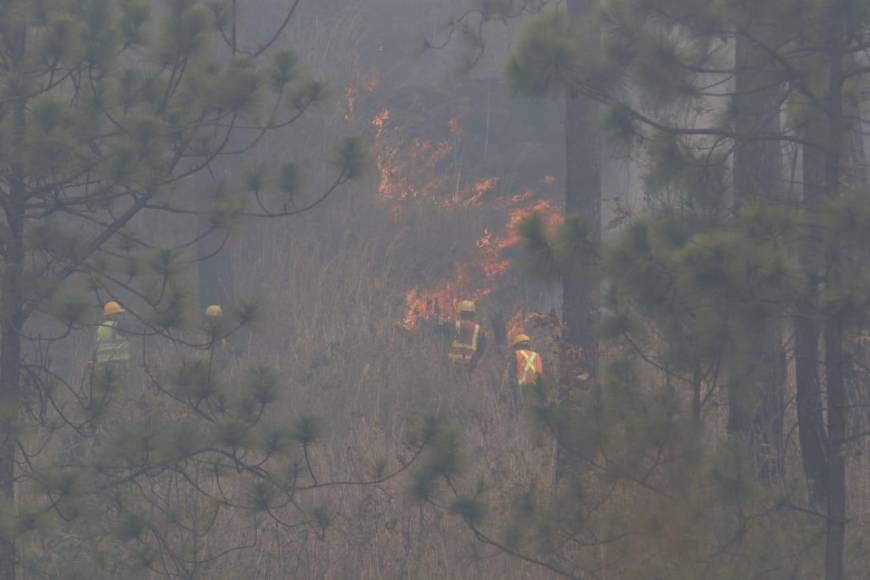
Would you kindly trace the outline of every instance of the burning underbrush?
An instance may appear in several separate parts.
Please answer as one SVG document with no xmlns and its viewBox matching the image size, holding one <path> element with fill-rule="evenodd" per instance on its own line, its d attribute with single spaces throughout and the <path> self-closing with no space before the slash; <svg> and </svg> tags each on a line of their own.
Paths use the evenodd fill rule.
<svg viewBox="0 0 870 580">
<path fill-rule="evenodd" d="M 517 277 L 511 270 L 511 257 L 522 244 L 519 226 L 526 217 L 536 213 L 542 215 L 550 226 L 555 227 L 563 217 L 552 198 L 557 185 L 553 176 L 540 176 L 537 189 L 527 188 L 512 192 L 514 185 L 496 176 L 468 177 L 460 162 L 463 133 L 460 118 L 455 116 L 447 122 L 447 130 L 443 135 L 432 137 L 408 136 L 399 127 L 390 109 L 384 109 L 373 117 L 371 122 L 376 138 L 378 178 L 377 196 L 397 221 L 407 220 L 412 207 L 427 213 L 442 212 L 450 219 L 473 229 L 475 235 L 470 240 L 468 231 L 446 234 L 443 243 L 450 262 L 449 272 L 434 277 L 432 285 L 414 284 L 405 293 L 405 311 L 400 324 L 407 329 L 413 329 L 424 321 L 439 320 L 453 315 L 457 301 L 464 299 L 479 301 L 490 299 L 496 302 L 516 301 L 507 290 L 517 286 Z M 515 317 L 528 305 L 508 305 Z"/>
</svg>

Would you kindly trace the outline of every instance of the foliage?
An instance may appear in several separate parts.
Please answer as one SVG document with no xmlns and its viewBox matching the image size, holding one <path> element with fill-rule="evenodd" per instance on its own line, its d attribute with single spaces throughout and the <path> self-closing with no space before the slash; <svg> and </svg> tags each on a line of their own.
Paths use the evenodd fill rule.
<svg viewBox="0 0 870 580">
<path fill-rule="evenodd" d="M 526 96 L 583 95 L 603 105 L 602 123 L 643 168 L 647 210 L 598 246 L 587 241 L 581 219 L 569 217 L 556 235 L 548 235 L 538 217 L 522 224 L 533 275 L 550 278 L 593 261 L 602 268 L 606 298 L 600 331 L 607 341 L 605 370 L 573 410 L 544 400 L 534 414 L 565 449 L 573 449 L 583 458 L 584 472 L 552 497 L 531 490 L 523 496 L 514 523 L 486 532 L 478 521 L 469 525 L 481 542 L 565 577 L 614 576 L 628 578 L 847 578 L 863 565 L 853 543 L 867 534 L 848 523 L 845 447 L 867 434 L 847 417 L 857 410 L 848 406 L 866 381 L 859 339 L 867 330 L 867 247 L 863 217 L 868 207 L 865 160 L 844 149 L 851 138 L 860 140 L 861 100 L 853 90 L 868 72 L 863 63 L 869 13 L 865 2 L 808 2 L 799 11 L 788 1 L 699 3 L 680 0 L 615 0 L 600 3 L 597 13 L 584 22 L 572 22 L 563 8 L 547 9 L 525 29 L 506 70 L 515 92 Z M 777 364 L 768 337 L 790 332 L 794 321 L 799 346 L 778 340 L 787 357 L 812 358 L 797 363 L 798 448 L 771 425 L 723 433 L 721 402 L 758 422 L 773 390 L 769 368 Z M 803 152 L 803 166 L 791 165 L 762 191 L 752 191 L 737 168 L 737 151 L 760 153 L 760 143 L 773 144 L 766 162 L 779 168 L 785 153 Z M 814 477 L 807 445 L 817 432 L 825 454 L 822 485 Z M 772 92 L 764 111 L 741 110 L 754 93 Z M 592 35 L 601 37 L 601 55 L 583 49 Z M 807 368 L 815 379 L 815 392 L 807 392 Z M 826 501 L 818 502 L 818 485 L 825 486 Z M 795 422 L 782 408 L 778 421 Z M 747 77 L 757 84 L 747 91 Z"/>
<path fill-rule="evenodd" d="M 349 181 L 362 177 L 366 159 L 360 140 L 347 139 L 337 147 L 333 182 L 310 203 L 300 185 L 301 169 L 289 162 L 277 171 L 214 184 L 214 192 L 199 191 L 191 183 L 217 165 L 252 151 L 265 135 L 290 126 L 324 96 L 323 84 L 306 72 L 293 51 L 276 43 L 293 15 L 293 7 L 270 41 L 251 51 L 238 44 L 230 2 L 110 0 L 32 2 L 15 0 L 0 5 L 0 93 L 0 266 L 2 270 L 0 397 L 3 407 L 0 486 L 3 491 L 0 575 L 11 578 L 16 568 L 38 577 L 196 576 L 222 555 L 208 553 L 203 541 L 214 529 L 263 517 L 286 530 L 308 529 L 324 534 L 331 518 L 327 508 L 307 506 L 301 496 L 331 484 L 319 478 L 312 452 L 319 435 L 316 422 L 305 416 L 290 428 L 285 407 L 286 379 L 264 366 L 242 363 L 232 344 L 237 332 L 255 319 L 250 306 L 226 304 L 223 321 L 203 320 L 190 294 L 190 247 L 207 235 L 227 236 L 244 218 L 285 217 L 315 208 Z M 119 300 L 126 310 L 120 326 L 134 356 L 125 364 L 103 365 L 89 351 L 104 301 Z M 384 467 L 375 481 L 389 480 L 397 470 Z M 250 547 L 245 539 L 222 554 Z M 371 480 L 349 478 L 345 484 L 366 485 Z"/>
</svg>

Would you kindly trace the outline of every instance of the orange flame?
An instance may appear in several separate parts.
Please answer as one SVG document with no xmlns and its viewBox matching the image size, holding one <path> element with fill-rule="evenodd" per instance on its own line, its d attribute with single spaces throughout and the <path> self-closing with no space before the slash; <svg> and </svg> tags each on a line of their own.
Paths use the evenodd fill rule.
<svg viewBox="0 0 870 580">
<path fill-rule="evenodd" d="M 392 112 L 388 108 L 377 114 L 372 120 L 371 123 L 376 129 L 376 136 L 378 137 L 382 136 L 387 122 L 389 121 Z"/>
<path fill-rule="evenodd" d="M 379 176 L 378 194 L 384 201 L 399 202 L 418 197 L 423 192 L 437 191 L 444 188 L 446 178 L 441 176 L 431 178 L 427 175 L 433 173 L 436 167 L 452 150 L 452 145 L 446 141 L 435 143 L 426 140 L 414 139 L 406 153 L 400 145 L 391 145 L 382 147 L 377 159 Z M 401 203 L 393 203 L 391 210 L 397 216 L 401 208 Z"/>
<path fill-rule="evenodd" d="M 483 236 L 476 243 L 481 254 L 480 265 L 488 279 L 493 279 L 509 268 L 510 262 L 502 256 L 507 249 L 515 246 L 521 242 L 522 238 L 519 227 L 523 220 L 534 213 L 541 213 L 551 226 L 555 226 L 561 219 L 561 215 L 556 211 L 552 202 L 548 200 L 539 200 L 531 204 L 527 204 L 511 210 L 503 235 L 497 237 L 486 229 Z M 529 199 L 530 195 L 520 194 L 512 199 L 521 200 Z"/>
<path fill-rule="evenodd" d="M 406 296 L 406 302 L 407 310 L 402 325 L 407 328 L 414 328 L 423 320 L 439 319 L 452 316 L 459 301 L 467 299 L 476 301 L 486 297 L 492 292 L 492 288 L 471 289 L 471 264 L 463 263 L 458 266 L 454 277 L 442 286 L 437 288 L 421 290 L 415 289 L 409 290 Z"/>
<path fill-rule="evenodd" d="M 468 208 L 479 204 L 481 200 L 486 194 L 494 189 L 498 182 L 498 178 L 492 177 L 488 177 L 477 181 L 472 184 L 461 191 L 456 191 L 448 198 L 440 201 L 439 205 L 446 208 L 455 207 L 459 207 Z"/>
<path fill-rule="evenodd" d="M 441 286 L 433 289 L 411 289 L 406 296 L 406 313 L 402 324 L 407 328 L 414 328 L 422 320 L 428 320 L 451 315 L 458 301 L 464 299 L 479 300 L 493 293 L 492 283 L 510 267 L 510 260 L 504 257 L 504 251 L 518 244 L 522 239 L 518 230 L 519 223 L 534 212 L 541 212 L 549 224 L 556 224 L 562 217 L 554 208 L 554 204 L 547 200 L 540 200 L 514 209 L 510 214 L 503 234 L 498 236 L 486 228 L 476 243 L 478 257 L 475 261 L 462 263 L 457 267 L 454 277 Z M 510 336 L 521 331 L 526 319 L 525 312 L 514 315 L 508 326 Z M 451 311 L 445 312 L 446 307 Z"/>
<path fill-rule="evenodd" d="M 543 214 L 548 224 L 556 224 L 561 218 L 553 202 L 537 198 L 534 191 L 523 191 L 507 196 L 495 196 L 500 178 L 484 177 L 461 187 L 459 176 L 444 170 L 446 162 L 463 136 L 459 117 L 455 117 L 448 122 L 450 137 L 439 140 L 403 137 L 391 122 L 391 109 L 385 109 L 372 119 L 378 141 L 377 167 L 379 176 L 378 197 L 388 204 L 393 215 L 398 218 L 406 201 L 414 198 L 446 210 L 461 209 L 481 205 L 486 198 L 491 207 L 505 212 L 505 225 L 497 231 L 485 230 L 476 244 L 476 256 L 472 260 L 461 262 L 456 266 L 453 277 L 437 287 L 425 289 L 411 288 L 405 296 L 406 312 L 401 324 L 407 328 L 414 328 L 423 320 L 440 319 L 453 316 L 457 301 L 464 299 L 479 300 L 493 293 L 497 280 L 510 268 L 510 261 L 504 252 L 522 242 L 519 226 L 523 219 L 535 212 Z M 543 182 L 551 184 L 546 177 Z"/>
</svg>

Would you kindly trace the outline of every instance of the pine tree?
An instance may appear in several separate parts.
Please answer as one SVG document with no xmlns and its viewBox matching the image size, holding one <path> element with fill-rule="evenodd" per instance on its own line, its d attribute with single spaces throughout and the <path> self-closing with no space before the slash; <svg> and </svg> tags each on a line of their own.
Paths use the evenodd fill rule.
<svg viewBox="0 0 870 580">
<path fill-rule="evenodd" d="M 769 0 L 757 3 L 614 0 L 603 5 L 598 18 L 583 25 L 603 31 L 603 52 L 584 50 L 582 30 L 561 9 L 551 10 L 527 28 L 508 71 L 528 93 L 575 92 L 599 102 L 610 134 L 631 146 L 646 169 L 647 212 L 601 248 L 571 219 L 556 238 L 548 239 L 538 219 L 527 222 L 525 230 L 535 258 L 565 272 L 592 254 L 604 256 L 603 275 L 607 283 L 605 332 L 610 360 L 587 404 L 574 412 L 543 406 L 539 418 L 584 449 L 599 478 L 591 473 L 577 509 L 597 505 L 595 483 L 619 481 L 653 492 L 649 505 L 672 511 L 656 524 L 658 532 L 685 525 L 674 501 L 718 512 L 717 518 L 695 522 L 698 536 L 709 532 L 708 541 L 689 549 L 676 543 L 656 556 L 667 562 L 670 553 L 687 577 L 735 577 L 756 574 L 767 565 L 783 576 L 846 578 L 846 449 L 862 433 L 849 433 L 848 376 L 853 338 L 867 326 L 866 285 L 859 273 L 868 247 L 859 232 L 868 206 L 867 194 L 846 177 L 861 172 L 844 151 L 859 118 L 860 84 L 869 71 L 863 61 L 869 12 L 865 2 Z M 765 368 L 778 363 L 771 330 L 785 316 L 795 321 L 796 387 L 802 463 L 811 500 L 808 506 L 789 484 L 791 469 L 776 490 L 764 491 L 753 454 L 739 438 L 711 451 L 716 434 L 706 421 L 721 391 L 730 395 L 736 432 L 777 406 L 763 389 L 777 387 Z M 771 173 L 752 184 L 751 163 L 767 158 L 774 177 L 781 150 L 800 151 L 803 163 L 788 168 L 799 175 L 800 200 L 770 191 Z M 808 546 L 821 525 L 824 564 L 813 562 L 809 551 L 794 565 L 785 558 L 771 562 L 749 544 L 751 536 L 783 546 L 796 541 Z M 590 513 L 580 513 L 582 523 L 545 518 L 546 526 L 587 547 L 595 543 L 570 526 L 576 525 L 597 537 Z M 567 577 L 579 577 L 588 563 L 548 544 L 542 553 Z M 754 510 L 783 518 L 779 524 L 749 522 L 746 514 Z M 726 565 L 714 555 L 721 549 L 745 558 Z M 797 535 L 771 534 L 777 525 L 788 525 Z M 824 520 L 801 517 L 798 513 L 815 513 L 822 506 Z M 629 519 L 622 532 L 645 534 Z M 718 489 L 712 496 L 689 498 L 697 490 Z M 648 373 L 662 377 L 661 385 L 646 392 L 639 384 L 659 385 Z M 642 545 L 623 545 L 623 550 L 643 554 Z M 704 563 L 706 571 L 692 570 L 688 560 Z M 660 570 L 661 576 L 680 577 L 673 571 Z"/>
<path fill-rule="evenodd" d="M 755 450 L 760 476 L 769 480 L 781 473 L 783 460 L 783 424 L 786 371 L 786 354 L 783 347 L 782 324 L 777 320 L 767 321 L 748 349 L 756 353 L 756 362 L 742 379 L 733 383 L 734 388 L 729 393 L 729 431 L 747 438 Z M 750 136 L 779 133 L 783 85 L 776 80 L 782 77 L 769 57 L 750 41 L 750 37 L 769 39 L 775 36 L 775 31 L 759 27 L 756 22 L 745 22 L 746 34 L 738 34 L 734 41 L 735 62 L 734 111 L 734 129 L 737 134 Z M 776 141 L 753 142 L 746 139 L 734 141 L 733 176 L 734 204 L 736 208 L 754 201 L 787 202 L 782 165 L 783 147 Z M 750 386 L 750 393 L 741 392 L 739 386 Z"/>
<path fill-rule="evenodd" d="M 276 523 L 287 528 L 326 526 L 326 512 L 301 506 L 298 494 L 323 487 L 309 458 L 317 424 L 306 418 L 287 428 L 270 412 L 282 389 L 278 376 L 263 367 L 222 373 L 212 345 L 252 319 L 256 312 L 244 305 L 229 309 L 219 329 L 196 327 L 185 282 L 185 250 L 203 235 L 195 227 L 206 222 L 206 234 L 229 232 L 240 218 L 281 218 L 313 209 L 363 171 L 361 143 L 351 138 L 338 147 L 332 184 L 312 200 L 297 198 L 298 168 L 292 164 L 217 186 L 206 209 L 191 182 L 225 158 L 243 156 L 269 132 L 289 126 L 323 95 L 323 86 L 304 71 L 294 53 L 276 44 L 299 3 L 291 3 L 271 42 L 220 59 L 213 47 L 223 38 L 236 39 L 236 2 L 117 0 L 11 0 L 0 4 L 0 251 L 2 270 L 0 309 L 0 487 L 4 493 L 0 534 L 0 578 L 13 580 L 22 565 L 39 575 L 67 557 L 63 573 L 72 577 L 122 577 L 176 562 L 179 572 L 196 565 L 198 552 L 174 551 L 173 541 L 196 519 L 228 511 L 275 515 L 275 509 L 294 505 L 299 521 Z M 87 372 L 80 382 L 74 364 L 58 364 L 57 354 L 80 343 L 98 322 L 97 309 L 108 299 L 120 299 L 135 322 L 131 342 L 148 346 L 129 373 Z M 163 496 L 146 492 L 167 484 L 183 486 L 209 505 L 197 515 L 166 510 Z M 153 354 L 192 350 L 202 352 L 170 366 L 156 363 Z M 172 237 L 158 230 L 173 219 L 179 226 Z"/>
<path fill-rule="evenodd" d="M 599 38 L 592 28 L 584 25 L 590 23 L 597 3 L 585 0 L 575 0 L 567 3 L 567 11 L 550 11 L 538 22 L 532 24 L 517 53 L 508 66 L 508 74 L 515 91 L 523 95 L 539 97 L 555 93 L 566 97 L 566 185 L 565 212 L 583 232 L 584 244 L 596 247 L 601 236 L 601 146 L 597 103 L 585 92 L 559 78 L 564 66 L 573 66 L 572 60 L 581 53 L 593 58 L 598 52 Z M 574 267 L 562 269 L 562 310 L 564 329 L 562 336 L 560 368 L 560 390 L 564 392 L 563 403 L 570 406 L 579 396 L 580 386 L 596 381 L 599 355 L 598 332 L 601 281 L 596 260 L 585 251 L 586 258 Z M 557 479 L 580 472 L 582 459 L 561 443 L 558 448 Z M 561 35 L 560 42 L 551 44 L 542 36 L 551 33 L 550 27 L 557 27 Z"/>
</svg>

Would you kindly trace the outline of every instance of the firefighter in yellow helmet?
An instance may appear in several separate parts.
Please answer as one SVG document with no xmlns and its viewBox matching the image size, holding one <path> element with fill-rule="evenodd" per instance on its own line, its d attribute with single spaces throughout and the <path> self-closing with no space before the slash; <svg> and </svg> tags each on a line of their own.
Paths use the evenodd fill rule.
<svg viewBox="0 0 870 580">
<path fill-rule="evenodd" d="M 472 371 L 486 350 L 486 335 L 481 326 L 476 319 L 476 304 L 470 300 L 462 300 L 458 305 L 458 318 L 454 321 L 449 321 L 439 324 L 437 328 L 439 332 L 449 334 L 452 338 L 448 352 L 448 359 L 457 366 Z"/>
<path fill-rule="evenodd" d="M 127 382 L 131 358 L 131 346 L 128 338 L 129 326 L 124 318 L 126 311 L 118 302 L 113 300 L 104 304 L 102 312 L 103 320 L 96 328 L 96 343 L 93 358 L 89 365 L 92 371 L 91 378 L 95 385 L 99 387 L 99 391 L 107 394 L 113 390 L 128 386 Z"/>
<path fill-rule="evenodd" d="M 543 374 L 543 367 L 541 354 L 531 349 L 531 339 L 526 333 L 519 333 L 512 338 L 511 343 L 513 354 L 508 363 L 507 375 L 510 388 L 512 392 L 513 411 L 518 413 L 521 402 L 525 397 L 525 391 L 536 383 Z"/>
<path fill-rule="evenodd" d="M 200 359 L 212 359 L 215 364 L 222 366 L 227 363 L 231 355 L 231 346 L 225 334 L 224 321 L 224 312 L 222 307 L 216 304 L 212 304 L 207 307 L 204 312 L 204 324 L 206 335 L 206 347 L 200 351 Z"/>
</svg>

